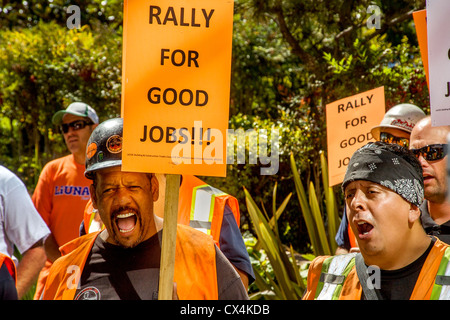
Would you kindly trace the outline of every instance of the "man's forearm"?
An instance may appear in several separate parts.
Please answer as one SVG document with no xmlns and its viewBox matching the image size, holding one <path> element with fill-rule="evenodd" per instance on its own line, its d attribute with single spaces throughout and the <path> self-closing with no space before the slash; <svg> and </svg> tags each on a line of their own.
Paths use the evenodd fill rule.
<svg viewBox="0 0 450 320">
<path fill-rule="evenodd" d="M 28 250 L 24 253 L 20 262 L 17 268 L 17 282 L 16 286 L 19 299 L 21 299 L 28 291 L 37 279 L 40 272 L 44 265 L 46 260 L 46 256 L 44 248 L 41 241 L 40 245 L 34 246 Z"/>
</svg>

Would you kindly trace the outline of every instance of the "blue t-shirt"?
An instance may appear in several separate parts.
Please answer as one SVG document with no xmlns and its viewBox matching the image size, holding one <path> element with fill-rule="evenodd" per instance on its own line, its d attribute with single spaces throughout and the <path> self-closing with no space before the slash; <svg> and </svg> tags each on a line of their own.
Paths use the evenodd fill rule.
<svg viewBox="0 0 450 320">
<path fill-rule="evenodd" d="M 346 206 L 344 206 L 344 210 L 339 228 L 336 234 L 335 239 L 338 246 L 347 249 L 345 250 L 350 250 L 351 246 L 348 234 L 348 222 L 346 214 Z"/>
<path fill-rule="evenodd" d="M 230 262 L 238 269 L 248 274 L 250 285 L 255 280 L 255 276 L 253 270 L 245 244 L 243 240 L 242 235 L 238 227 L 231 208 L 227 205 L 225 205 L 222 224 L 221 231 L 219 239 L 220 249 Z"/>
</svg>

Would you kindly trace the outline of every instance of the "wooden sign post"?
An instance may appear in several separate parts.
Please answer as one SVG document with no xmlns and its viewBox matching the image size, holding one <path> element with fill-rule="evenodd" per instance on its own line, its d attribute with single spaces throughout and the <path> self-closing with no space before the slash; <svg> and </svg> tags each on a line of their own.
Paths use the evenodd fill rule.
<svg viewBox="0 0 450 320">
<path fill-rule="evenodd" d="M 342 182 L 349 162 L 352 155 L 358 148 L 374 140 L 371 134 L 371 128 L 378 125 L 384 117 L 385 111 L 385 106 L 384 87 L 380 87 L 375 89 L 336 101 L 326 105 L 327 135 L 328 156 L 329 178 L 329 185 L 333 186 Z"/>
<path fill-rule="evenodd" d="M 174 262 L 176 243 L 176 224 L 178 212 L 178 199 L 180 183 L 180 175 L 176 174 L 166 174 L 165 203 L 162 241 L 159 285 L 158 298 L 161 300 L 168 300 L 172 299 L 172 294 L 174 270 Z"/>
<path fill-rule="evenodd" d="M 211 176 L 226 176 L 226 138 L 228 125 L 233 15 L 234 0 L 161 0 L 157 1 L 139 0 L 124 0 L 122 87 L 122 116 L 124 120 L 122 162 L 122 171 L 161 173 L 167 174 L 166 186 L 159 295 L 160 299 L 172 299 L 177 213 L 180 174 Z"/>
</svg>

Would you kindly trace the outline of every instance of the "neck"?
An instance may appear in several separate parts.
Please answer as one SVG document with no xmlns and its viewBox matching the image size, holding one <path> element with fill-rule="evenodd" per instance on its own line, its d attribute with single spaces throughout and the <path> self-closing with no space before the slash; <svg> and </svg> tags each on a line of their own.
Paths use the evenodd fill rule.
<svg viewBox="0 0 450 320">
<path fill-rule="evenodd" d="M 427 201 L 429 213 L 433 220 L 438 224 L 442 224 L 450 220 L 450 203 L 446 201 L 444 201 L 440 203 L 435 202 Z"/>
<path fill-rule="evenodd" d="M 427 249 L 431 242 L 431 238 L 427 236 L 421 225 L 422 230 L 418 230 L 408 239 L 404 239 L 396 250 L 390 246 L 390 250 L 371 256 L 367 256 L 362 252 L 364 259 L 366 265 L 373 265 L 378 267 L 383 270 L 398 270 L 412 263 L 420 257 Z"/>
<path fill-rule="evenodd" d="M 76 163 L 83 165 L 85 165 L 85 154 L 84 152 L 81 154 L 77 153 L 73 153 L 74 159 Z"/>
</svg>

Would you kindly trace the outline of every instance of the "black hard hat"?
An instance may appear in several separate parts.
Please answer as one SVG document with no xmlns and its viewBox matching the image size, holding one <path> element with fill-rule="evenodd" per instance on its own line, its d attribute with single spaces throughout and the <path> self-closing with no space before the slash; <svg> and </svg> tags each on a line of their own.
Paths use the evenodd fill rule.
<svg viewBox="0 0 450 320">
<path fill-rule="evenodd" d="M 86 164 L 85 177 L 92 180 L 96 170 L 122 165 L 122 148 L 123 126 L 123 118 L 113 118 L 100 123 L 91 134 L 87 144 L 86 157 Z"/>
</svg>

